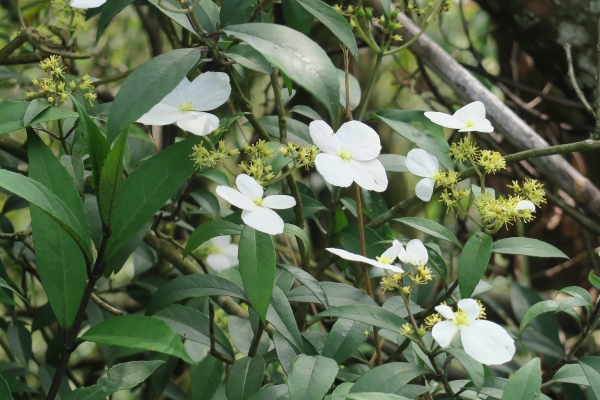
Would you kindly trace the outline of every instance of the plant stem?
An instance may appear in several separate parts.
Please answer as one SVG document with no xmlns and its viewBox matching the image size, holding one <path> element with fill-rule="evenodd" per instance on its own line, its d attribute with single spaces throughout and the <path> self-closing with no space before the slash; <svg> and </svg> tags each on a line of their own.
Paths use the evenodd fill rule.
<svg viewBox="0 0 600 400">
<path fill-rule="evenodd" d="M 383 53 L 379 52 L 377 56 L 374 68 L 371 72 L 371 76 L 367 86 L 367 88 L 359 106 L 357 117 L 359 121 L 362 121 L 367 106 L 373 89 L 375 84 L 377 75 L 382 62 L 383 57 Z"/>
<path fill-rule="evenodd" d="M 264 323 L 260 320 L 258 326 L 257 331 L 254 336 L 249 350 L 248 353 L 248 357 L 253 357 L 256 355 L 262 334 L 264 330 Z"/>
</svg>

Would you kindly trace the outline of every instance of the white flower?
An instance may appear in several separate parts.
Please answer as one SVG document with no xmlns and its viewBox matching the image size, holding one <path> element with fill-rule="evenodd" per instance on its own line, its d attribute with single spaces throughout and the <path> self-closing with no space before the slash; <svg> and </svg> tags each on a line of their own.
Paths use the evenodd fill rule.
<svg viewBox="0 0 600 400">
<path fill-rule="evenodd" d="M 228 100 L 231 90 L 229 78 L 225 73 L 217 72 L 207 72 L 200 75 L 191 83 L 186 77 L 176 88 L 135 122 L 147 125 L 168 125 L 174 123 L 182 129 L 196 135 L 203 136 L 213 132 L 219 126 L 219 120 L 215 115 L 204 112 L 218 107 Z"/>
<path fill-rule="evenodd" d="M 425 179 L 419 181 L 415 188 L 415 193 L 418 198 L 424 201 L 429 201 L 432 196 L 435 184 L 434 175 L 440 170 L 438 161 L 436 157 L 421 149 L 413 149 L 408 152 L 405 165 L 410 172 Z"/>
<path fill-rule="evenodd" d="M 460 336 L 464 351 L 481 364 L 492 365 L 502 364 L 511 360 L 515 352 L 514 341 L 502 327 L 490 321 L 478 319 L 483 310 L 474 299 L 462 299 L 457 304 L 459 311 L 453 312 L 451 308 L 445 305 L 437 306 L 436 311 L 447 320 L 437 323 L 432 330 L 432 336 L 442 348 L 446 348 Z"/>
<path fill-rule="evenodd" d="M 70 6 L 74 8 L 86 9 L 89 8 L 94 8 L 98 7 L 102 5 L 107 1 L 105 0 L 71 0 L 70 2 Z"/>
<path fill-rule="evenodd" d="M 380 154 L 381 148 L 379 136 L 372 128 L 358 121 L 345 122 L 336 134 L 325 121 L 313 121 L 308 128 L 314 144 L 323 152 L 316 156 L 315 164 L 318 171 L 328 183 L 335 186 L 346 187 L 350 186 L 353 181 L 366 190 L 381 192 L 386 190 L 388 183 L 386 172 L 380 161 L 375 158 Z"/>
<path fill-rule="evenodd" d="M 213 270 L 219 272 L 238 265 L 238 245 L 231 242 L 231 236 L 229 235 L 211 238 L 208 242 L 207 249 L 209 253 L 206 258 L 206 264 Z"/>
<path fill-rule="evenodd" d="M 524 210 L 528 210 L 532 212 L 535 212 L 535 204 L 530 201 L 526 200 L 522 200 L 518 202 L 515 208 L 515 210 L 520 211 Z"/>
<path fill-rule="evenodd" d="M 484 132 L 493 132 L 494 129 L 491 124 L 490 121 L 485 118 L 486 114 L 484 105 L 481 101 L 476 101 L 466 105 L 451 115 L 439 112 L 426 112 L 423 114 L 434 123 L 448 128 L 457 129 L 461 132 L 475 131 Z"/>
<path fill-rule="evenodd" d="M 404 272 L 402 268 L 394 265 L 394 261 L 398 258 L 398 256 L 403 249 L 401 243 L 394 239 L 392 247 L 388 248 L 380 257 L 376 257 L 376 260 L 370 259 L 364 256 L 351 253 L 342 249 L 332 248 L 327 248 L 326 250 L 340 257 L 350 261 L 355 261 L 365 263 L 377 267 L 390 270 L 394 272 Z"/>
<path fill-rule="evenodd" d="M 407 243 L 406 250 L 405 250 L 400 243 L 400 251 L 398 256 L 401 261 L 415 266 L 423 265 L 427 264 L 428 260 L 428 254 L 427 250 L 422 242 L 418 239 L 413 239 Z"/>
<path fill-rule="evenodd" d="M 243 210 L 241 216 L 245 224 L 259 231 L 272 235 L 283 233 L 284 229 L 284 222 L 280 216 L 271 209 L 285 209 L 290 208 L 296 205 L 296 201 L 293 197 L 285 195 L 273 195 L 263 198 L 264 191 L 260 184 L 251 177 L 245 174 L 240 174 L 236 179 L 236 183 L 238 190 L 225 186 L 217 186 L 216 193 L 221 197 L 233 205 Z"/>
</svg>

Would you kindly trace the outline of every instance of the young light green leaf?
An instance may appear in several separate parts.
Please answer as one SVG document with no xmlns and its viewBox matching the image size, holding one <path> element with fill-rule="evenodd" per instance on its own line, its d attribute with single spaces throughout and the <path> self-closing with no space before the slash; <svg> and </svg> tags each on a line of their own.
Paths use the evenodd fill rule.
<svg viewBox="0 0 600 400">
<path fill-rule="evenodd" d="M 339 318 L 333 326 L 328 336 L 322 351 L 323 356 L 334 360 L 341 365 L 366 339 L 372 327 L 366 323 Z"/>
<path fill-rule="evenodd" d="M 191 364 L 195 364 L 194 360 L 189 356 L 178 336 L 165 322 L 155 318 L 136 315 L 128 315 L 106 320 L 94 326 L 77 339 L 86 341 L 117 346 L 154 351 L 175 356 Z"/>
<path fill-rule="evenodd" d="M 445 351 L 455 357 L 463 366 L 469 375 L 474 386 L 476 391 L 479 392 L 484 384 L 484 370 L 483 365 L 475 360 L 470 356 L 463 350 L 459 348 L 454 347 L 452 348 L 445 349 Z"/>
<path fill-rule="evenodd" d="M 492 243 L 492 252 L 503 254 L 514 254 L 535 257 L 547 257 L 564 258 L 568 259 L 569 257 L 555 247 L 542 241 L 535 239 L 523 237 L 513 237 L 511 238 L 502 239 Z"/>
<path fill-rule="evenodd" d="M 236 361 L 229 372 L 226 387 L 227 398 L 230 400 L 245 400 L 260 390 L 262 384 L 265 367 L 265 361 L 260 355 L 253 357 L 245 357 Z"/>
<path fill-rule="evenodd" d="M 299 355 L 291 364 L 287 382 L 290 400 L 322 399 L 327 392 L 334 381 L 339 369 L 337 364 L 334 360 L 320 356 L 315 356 Z"/>
<path fill-rule="evenodd" d="M 306 232 L 297 226 L 292 224 L 286 223 L 284 226 L 284 233 L 291 234 L 301 239 L 304 244 L 305 251 L 301 258 L 304 258 L 307 256 L 310 249 L 310 241 Z"/>
<path fill-rule="evenodd" d="M 328 309 L 316 315 L 315 318 L 335 317 L 348 319 L 361 322 L 378 327 L 394 331 L 398 331 L 402 325 L 406 324 L 408 322 L 399 316 L 389 311 L 377 306 L 363 305 L 347 305 Z"/>
<path fill-rule="evenodd" d="M 118 364 L 108 370 L 106 376 L 99 379 L 98 384 L 102 389 L 106 395 L 111 395 L 119 391 L 132 389 L 151 375 L 164 361 L 160 360 L 154 360 L 152 361 L 136 361 Z"/>
<path fill-rule="evenodd" d="M 461 298 L 467 298 L 471 296 L 480 280 L 483 276 L 487 267 L 490 258 L 492 247 L 492 237 L 484 232 L 478 231 L 469 239 L 465 245 L 458 264 L 458 279 L 460 290 Z"/>
<path fill-rule="evenodd" d="M 149 300 L 147 307 L 145 311 L 146 315 L 152 315 L 169 305 L 187 298 L 196 297 L 203 297 L 217 295 L 222 295 L 235 297 L 244 300 L 248 300 L 243 290 L 238 286 L 226 279 L 212 275 L 193 275 L 189 276 L 181 276 L 170 281 L 160 286 Z"/>
<path fill-rule="evenodd" d="M 520 400 L 529 400 L 538 398 L 541 392 L 541 383 L 542 383 L 540 362 L 540 358 L 534 358 L 515 372 L 515 373 L 509 380 L 504 389 L 503 394 L 503 399 Z"/>
<path fill-rule="evenodd" d="M 412 217 L 402 217 L 394 220 L 402 223 L 412 227 L 427 234 L 432 236 L 443 240 L 448 241 L 454 244 L 458 247 L 462 249 L 461 245 L 457 238 L 445 227 L 433 221 L 427 219 Z"/>
<path fill-rule="evenodd" d="M 292 275 L 309 290 L 313 293 L 316 297 L 326 308 L 330 307 L 328 302 L 327 295 L 325 291 L 321 285 L 313 276 L 301 269 L 292 266 L 281 264 L 276 265 L 282 269 L 286 271 Z"/>
<path fill-rule="evenodd" d="M 302 338 L 296 322 L 294 318 L 294 314 L 287 299 L 282 291 L 275 285 L 272 292 L 271 304 L 269 305 L 266 317 L 267 321 L 286 339 L 295 347 L 296 352 L 300 352 L 302 348 Z"/>
<path fill-rule="evenodd" d="M 339 107 L 339 85 L 335 68 L 328 56 L 322 48 L 304 35 L 288 27 L 272 24 L 254 23 L 250 24 L 228 26 L 224 30 L 227 34 L 244 41 L 261 53 L 270 63 L 278 68 L 294 81 L 316 97 L 326 108 L 332 121 L 336 119 Z"/>
<path fill-rule="evenodd" d="M 116 138 L 118 134 L 148 111 L 174 89 L 192 69 L 200 62 L 201 54 L 197 49 L 177 49 L 162 54 L 153 58 L 135 69 L 124 81 L 112 104 L 107 131 L 107 140 L 109 144 Z"/>
<path fill-rule="evenodd" d="M 245 226 L 242 231 L 239 244 L 239 254 L 243 255 L 239 260 L 239 269 L 245 289 L 252 306 L 264 323 L 273 291 L 275 275 L 276 261 L 275 249 L 272 238 L 267 234 L 259 232 L 248 226 Z"/>
<path fill-rule="evenodd" d="M 183 254 L 186 256 L 211 238 L 226 235 L 239 235 L 242 231 L 242 227 L 231 222 L 220 220 L 213 220 L 202 224 L 195 229 L 188 239 Z"/>
<path fill-rule="evenodd" d="M 115 142 L 113 147 L 108 154 L 104 163 L 101 174 L 98 195 L 99 208 L 101 217 L 104 225 L 110 230 L 112 223 L 112 217 L 116 205 L 119 192 L 123 179 L 123 157 L 126 148 L 127 134 L 126 129 Z"/>
<path fill-rule="evenodd" d="M 402 362 L 392 362 L 372 369 L 359 378 L 350 390 L 350 393 L 375 392 L 388 393 L 395 393 L 409 382 L 419 376 L 426 374 L 427 370 L 420 366 L 414 364 Z"/>
<path fill-rule="evenodd" d="M 597 399 L 600 395 L 600 357 L 584 356 L 578 359 L 578 362 L 582 369 L 591 387 L 592 391 Z"/>
</svg>

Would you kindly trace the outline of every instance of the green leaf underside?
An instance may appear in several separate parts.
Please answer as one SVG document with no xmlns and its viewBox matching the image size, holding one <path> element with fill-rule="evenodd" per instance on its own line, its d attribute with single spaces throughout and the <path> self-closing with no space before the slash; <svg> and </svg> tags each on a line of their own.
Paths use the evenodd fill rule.
<svg viewBox="0 0 600 400">
<path fill-rule="evenodd" d="M 321 399 L 327 393 L 337 374 L 338 370 L 338 365 L 334 360 L 320 356 L 315 356 L 299 355 L 291 364 L 287 383 L 289 391 L 290 400 L 315 399 Z"/>
<path fill-rule="evenodd" d="M 510 238 L 502 239 L 492 243 L 492 253 L 524 255 L 534 257 L 547 257 L 564 258 L 568 259 L 569 257 L 555 247 L 542 241 L 535 239 L 523 237 L 514 237 Z"/>
<path fill-rule="evenodd" d="M 587 379 L 596 398 L 600 396 L 600 357 L 584 356 L 578 359 L 578 362 L 582 369 L 584 374 Z"/>
<path fill-rule="evenodd" d="M 276 265 L 291 274 L 309 290 L 315 295 L 318 300 L 322 304 L 327 308 L 331 307 L 330 306 L 327 297 L 327 295 L 321 284 L 311 275 L 303 270 L 292 266 L 281 264 Z"/>
<path fill-rule="evenodd" d="M 407 324 L 406 320 L 391 312 L 376 306 L 364 305 L 349 305 L 332 308 L 319 313 L 315 318 L 335 317 L 348 319 L 366 323 L 377 327 L 394 331 L 398 331 L 402 325 Z"/>
<path fill-rule="evenodd" d="M 273 286 L 271 303 L 269 306 L 266 317 L 267 321 L 272 324 L 279 333 L 287 339 L 290 343 L 294 345 L 297 352 L 300 352 L 302 348 L 302 337 L 295 320 L 293 312 L 285 295 L 277 286 Z"/>
<path fill-rule="evenodd" d="M 477 392 L 480 391 L 484 383 L 484 370 L 483 365 L 475 360 L 470 356 L 463 350 L 458 348 L 450 348 L 445 350 L 448 353 L 455 357 L 463 366 L 469 375 L 474 386 Z"/>
<path fill-rule="evenodd" d="M 525 400 L 536 399 L 541 391 L 540 387 L 542 382 L 541 375 L 540 358 L 534 358 L 519 369 L 515 373 L 509 380 L 503 392 L 503 398 L 513 400 Z"/>
<path fill-rule="evenodd" d="M 310 241 L 305 231 L 295 225 L 286 223 L 284 226 L 284 232 L 293 235 L 302 240 L 305 249 L 304 253 L 301 257 L 307 257 L 310 249 Z"/>
</svg>

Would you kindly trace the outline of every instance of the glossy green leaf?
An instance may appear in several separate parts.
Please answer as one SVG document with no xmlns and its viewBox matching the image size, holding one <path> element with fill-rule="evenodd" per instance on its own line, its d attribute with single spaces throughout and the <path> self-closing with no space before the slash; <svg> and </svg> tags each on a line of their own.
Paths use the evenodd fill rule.
<svg viewBox="0 0 600 400">
<path fill-rule="evenodd" d="M 96 37 L 97 42 L 103 33 L 110 21 L 125 8 L 130 4 L 134 2 L 134 0 L 107 0 L 103 7 L 98 23 Z"/>
<path fill-rule="evenodd" d="M 310 249 L 310 241 L 305 231 L 295 225 L 286 223 L 284 226 L 284 233 L 291 234 L 301 239 L 304 244 L 305 251 L 301 258 L 307 257 Z"/>
<path fill-rule="evenodd" d="M 492 252 L 503 254 L 512 254 L 529 256 L 534 257 L 539 257 L 570 258 L 561 251 L 555 247 L 545 242 L 535 239 L 523 237 L 513 237 L 511 238 L 502 239 L 492 243 Z"/>
<path fill-rule="evenodd" d="M 296 347 L 295 351 L 299 352 L 302 348 L 302 338 L 296 322 L 294 318 L 294 314 L 287 299 L 282 291 L 276 286 L 274 286 L 272 292 L 272 297 L 266 316 L 267 321 L 283 336 Z"/>
<path fill-rule="evenodd" d="M 289 400 L 288 391 L 288 386 L 285 384 L 280 384 L 278 385 L 273 385 L 264 387 L 259 391 L 250 397 L 249 400 Z"/>
<path fill-rule="evenodd" d="M 403 362 L 394 362 L 375 367 L 358 379 L 352 387 L 350 393 L 374 392 L 391 393 L 395 393 L 409 382 L 419 376 L 426 374 L 427 370 L 417 365 Z"/>
<path fill-rule="evenodd" d="M 338 364 L 342 364 L 366 339 L 372 327 L 366 323 L 339 318 L 335 323 L 330 331 L 322 351 L 323 356 L 335 360 Z"/>
<path fill-rule="evenodd" d="M 484 275 L 490 258 L 492 247 L 492 237 L 484 232 L 478 231 L 466 242 L 458 264 L 458 279 L 460 290 L 461 298 L 467 298 L 471 296 L 480 280 Z"/>
<path fill-rule="evenodd" d="M 534 358 L 527 363 L 518 370 L 515 373 L 509 380 L 503 392 L 503 398 L 513 400 L 529 400 L 537 398 L 541 391 L 541 383 L 542 383 L 540 362 L 540 358 Z"/>
<path fill-rule="evenodd" d="M 589 386 L 590 384 L 580 364 L 567 364 L 560 368 L 555 374 L 551 380 L 557 382 L 571 383 L 573 384 Z"/>
<path fill-rule="evenodd" d="M 484 370 L 483 365 L 475 360 L 470 356 L 462 349 L 453 347 L 445 349 L 445 351 L 455 357 L 463 366 L 469 375 L 476 391 L 479 392 L 484 384 Z"/>
<path fill-rule="evenodd" d="M 583 299 L 591 306 L 593 302 L 591 296 L 588 291 L 580 287 L 576 286 L 569 286 L 559 290 L 559 293 L 564 293 L 569 295 L 573 297 L 577 297 Z"/>
<path fill-rule="evenodd" d="M 288 111 L 291 113 L 296 113 L 304 116 L 312 120 L 322 120 L 321 116 L 314 110 L 311 108 L 307 106 L 301 105 L 297 105 Z"/>
<path fill-rule="evenodd" d="M 98 127 L 89 116 L 82 105 L 77 100 L 74 96 L 70 96 L 73 103 L 79 115 L 84 136 L 87 146 L 94 182 L 94 187 L 99 188 L 101 175 L 108 152 L 108 146 L 105 137 L 100 132 Z"/>
<path fill-rule="evenodd" d="M 108 153 L 102 169 L 98 193 L 98 200 L 100 213 L 103 223 L 109 230 L 112 225 L 112 217 L 116 206 L 119 193 L 123 180 L 123 156 L 126 148 L 127 134 L 127 130 L 120 134 L 119 139 L 115 141 L 113 148 Z"/>
<path fill-rule="evenodd" d="M 301 144 L 311 144 L 312 140 L 310 136 L 308 126 L 302 122 L 291 118 L 287 118 L 286 121 L 288 140 L 289 141 L 297 142 Z M 272 138 L 280 138 L 278 116 L 263 116 L 257 119 L 263 127 Z M 243 126 L 251 126 L 248 122 Z M 279 153 L 277 150 L 276 154 Z"/>
<path fill-rule="evenodd" d="M 255 312 L 250 308 L 250 314 L 251 318 L 255 319 L 254 328 L 250 320 L 232 315 L 229 315 L 227 319 L 228 330 L 235 346 L 240 353 L 247 356 L 254 338 L 259 319 Z M 263 331 L 259 343 L 256 354 L 263 356 L 269 351 L 270 341 L 267 333 Z"/>
<path fill-rule="evenodd" d="M 148 111 L 174 89 L 192 69 L 200 62 L 201 54 L 197 49 L 177 49 L 162 54 L 153 58 L 135 69 L 123 82 L 119 91 L 112 104 L 107 131 L 107 140 L 109 144 L 116 138 L 118 134 Z"/>
<path fill-rule="evenodd" d="M 202 224 L 195 229 L 188 239 L 183 254 L 186 256 L 207 241 L 217 236 L 230 235 L 241 235 L 242 227 L 231 222 L 220 220 L 213 220 Z"/>
<path fill-rule="evenodd" d="M 195 309 L 181 305 L 173 304 L 155 313 L 153 317 L 165 321 L 180 337 L 203 344 L 210 347 L 210 320 L 207 315 Z M 215 347 L 217 351 L 234 359 L 234 353 L 231 344 L 226 336 L 218 325 L 214 323 L 215 339 Z"/>
<path fill-rule="evenodd" d="M 201 0 L 197 5 L 194 12 L 202 28 L 208 33 L 215 32 L 219 23 L 220 17 L 220 13 L 219 9 L 215 3 L 211 0 Z"/>
<path fill-rule="evenodd" d="M 32 339 L 31 334 L 27 328 L 19 323 L 15 325 L 10 325 L 6 331 L 6 337 L 12 351 L 15 356 L 27 370 L 29 361 L 32 355 Z"/>
<path fill-rule="evenodd" d="M 315 356 L 299 355 L 291 364 L 287 382 L 290 400 L 322 399 L 328 391 L 338 372 L 338 364 L 332 359 L 320 356 Z"/>
<path fill-rule="evenodd" d="M 313 276 L 301 269 L 292 266 L 281 264 L 276 265 L 282 269 L 286 271 L 295 277 L 299 282 L 303 284 L 305 288 L 309 290 L 317 298 L 319 302 L 325 306 L 325 308 L 329 308 L 329 304 L 328 300 L 327 295 L 323 287 Z"/>
<path fill-rule="evenodd" d="M 231 186 L 229 179 L 225 173 L 221 171 L 212 169 L 209 169 L 198 174 L 199 177 L 204 177 L 220 185 L 229 186 Z M 220 121 L 223 122 L 224 118 Z"/>
<path fill-rule="evenodd" d="M 105 400 L 107 396 L 100 385 L 92 385 L 94 386 L 84 387 L 78 388 L 67 395 L 63 400 Z"/>
<path fill-rule="evenodd" d="M 597 399 L 600 395 L 600 357 L 584 356 L 578 359 L 578 362 L 582 369 L 590 385 L 592 391 Z"/>
<path fill-rule="evenodd" d="M 378 306 L 364 305 L 348 305 L 331 308 L 320 313 L 315 318 L 335 317 L 348 319 L 361 322 L 378 327 L 394 331 L 398 331 L 402 325 L 407 324 L 406 320 L 395 314 Z"/>
<path fill-rule="evenodd" d="M 263 56 L 263 55 L 246 43 L 240 43 L 227 49 L 225 56 L 249 69 L 265 74 L 270 75 L 272 71 L 271 65 Z"/>
<path fill-rule="evenodd" d="M 211 192 L 207 190 L 203 189 L 197 189 L 190 193 L 190 196 L 205 210 L 209 212 L 212 216 L 214 220 L 220 219 L 220 206 L 219 201 L 215 195 Z"/>
<path fill-rule="evenodd" d="M 363 304 L 375 306 L 378 304 L 373 299 L 364 292 L 352 286 L 340 283 L 332 282 L 318 282 L 325 292 L 330 306 L 337 307 L 347 305 L 358 305 Z M 321 297 L 315 295 L 313 291 L 306 286 L 300 286 L 288 292 L 286 295 L 289 301 L 319 303 L 321 302 Z"/>
<path fill-rule="evenodd" d="M 273 340 L 275 347 L 278 359 L 284 372 L 289 376 L 289 368 L 291 364 L 296 357 L 299 353 L 292 345 L 289 341 L 284 338 L 279 332 L 275 331 L 273 334 Z"/>
<path fill-rule="evenodd" d="M 591 284 L 597 289 L 600 290 L 600 278 L 595 275 L 591 272 L 590 272 L 588 276 L 588 279 Z"/>
<path fill-rule="evenodd" d="M 255 0 L 223 0 L 222 3 L 220 13 L 220 18 L 221 28 L 227 25 L 239 15 L 243 12 L 255 2 Z"/>
<path fill-rule="evenodd" d="M 574 307 L 587 307 L 591 306 L 591 304 L 588 300 L 577 297 L 573 297 L 571 298 L 561 302 L 556 309 L 555 312 L 559 312 L 568 310 Z"/>
<path fill-rule="evenodd" d="M 553 312 L 560 305 L 560 301 L 550 300 L 546 300 L 537 303 L 531 306 L 527 311 L 523 317 L 520 324 L 519 333 L 522 334 L 524 330 L 530 322 L 538 316 L 544 313 L 549 312 Z"/>
<path fill-rule="evenodd" d="M 217 295 L 225 295 L 247 300 L 246 294 L 241 288 L 228 280 L 214 275 L 192 275 L 188 276 L 181 276 L 159 286 L 149 301 L 145 311 L 146 315 L 152 315 L 169 305 L 187 298 L 196 297 L 203 297 Z"/>
<path fill-rule="evenodd" d="M 260 390 L 262 384 L 265 367 L 265 361 L 260 355 L 253 357 L 245 357 L 236 361 L 231 368 L 229 372 L 226 387 L 227 398 L 230 400 L 245 400 Z"/>
<path fill-rule="evenodd" d="M 359 234 L 358 225 L 352 224 L 345 227 L 340 234 L 340 243 L 344 249 L 355 254 L 361 254 L 361 246 L 359 238 Z M 386 249 L 386 247 L 382 242 L 383 240 L 377 232 L 365 226 L 364 230 L 366 246 L 366 253 L 367 257 L 374 259 L 377 257 L 382 255 Z"/>
<path fill-rule="evenodd" d="M 0 278 L 0 287 L 11 291 L 20 297 L 23 301 L 27 303 L 27 300 L 21 296 L 21 294 L 8 284 L 4 279 Z"/>
<path fill-rule="evenodd" d="M 155 360 L 151 361 L 136 361 L 118 364 L 108 370 L 106 376 L 99 379 L 98 384 L 102 389 L 106 395 L 111 395 L 122 390 L 128 390 L 133 388 L 145 380 L 164 362 L 160 360 Z"/>
<path fill-rule="evenodd" d="M 301 6 L 321 22 L 325 26 L 344 44 L 355 59 L 358 60 L 358 49 L 354 35 L 348 23 L 344 17 L 332 7 L 320 0 L 292 0 Z"/>
<path fill-rule="evenodd" d="M 326 108 L 332 121 L 336 120 L 339 107 L 339 85 L 335 68 L 328 56 L 322 48 L 304 35 L 288 27 L 273 24 L 253 23 L 254 24 L 236 25 L 230 26 L 224 29 L 227 34 L 244 41 L 261 53 L 270 63 L 278 68 L 294 81 L 316 97 Z"/>
<path fill-rule="evenodd" d="M 51 105 L 46 98 L 38 98 L 40 99 L 35 99 L 30 102 L 23 117 L 23 126 L 29 126 L 32 120 L 42 112 L 51 106 Z"/>
<path fill-rule="evenodd" d="M 243 228 L 240 239 L 238 251 L 241 256 L 239 259 L 239 268 L 245 290 L 254 310 L 258 313 L 260 319 L 264 322 L 266 317 L 272 294 L 274 285 L 276 262 L 276 257 L 275 250 L 272 238 L 267 234 L 257 231 L 247 225 Z"/>
<path fill-rule="evenodd" d="M 24 120 L 27 110 L 31 103 L 27 101 L 2 101 L 0 104 L 0 135 L 8 133 L 25 127 Z M 39 113 L 30 121 L 28 126 L 39 124 L 43 122 L 68 118 L 76 118 L 78 115 L 74 112 L 53 107 L 48 107 Z"/>
<path fill-rule="evenodd" d="M 185 349 L 178 336 L 165 322 L 155 318 L 137 315 L 127 315 L 106 320 L 94 326 L 84 333 L 79 339 L 91 342 L 131 348 L 147 350 L 171 355 L 178 357 L 191 364 L 195 364 Z"/>
<path fill-rule="evenodd" d="M 394 220 L 402 223 L 412 227 L 431 236 L 450 242 L 456 245 L 457 247 L 462 248 L 461 244 L 451 231 L 445 227 L 431 220 L 421 218 L 411 217 L 402 217 Z"/>
<path fill-rule="evenodd" d="M 192 400 L 210 400 L 217 390 L 221 382 L 223 374 L 223 362 L 208 354 L 197 365 L 191 366 L 190 371 L 191 378 L 190 387 L 191 396 Z"/>
<path fill-rule="evenodd" d="M 286 1 L 281 3 L 281 7 L 286 26 L 294 29 L 306 35 L 308 35 L 315 21 L 315 17 L 295 1 Z"/>
<path fill-rule="evenodd" d="M 174 12 L 170 11 L 159 5 L 159 0 L 148 0 L 148 2 L 156 7 L 156 9 L 184 28 L 189 32 L 197 36 L 198 34 L 196 30 L 188 18 L 186 14 L 182 13 Z M 169 4 L 171 8 L 182 9 L 181 4 L 172 0 L 166 0 L 167 4 Z"/>
<path fill-rule="evenodd" d="M 409 398 L 402 396 L 397 395 L 388 393 L 372 392 L 366 393 L 350 393 L 342 397 L 343 399 L 354 400 L 409 400 Z"/>
<path fill-rule="evenodd" d="M 152 218 L 184 181 L 191 176 L 195 169 L 192 161 L 189 156 L 194 145 L 200 142 L 200 137 L 194 135 L 171 146 L 143 162 L 122 184 L 113 215 L 112 234 L 109 240 L 105 257 L 109 258 L 113 255 Z"/>
</svg>

